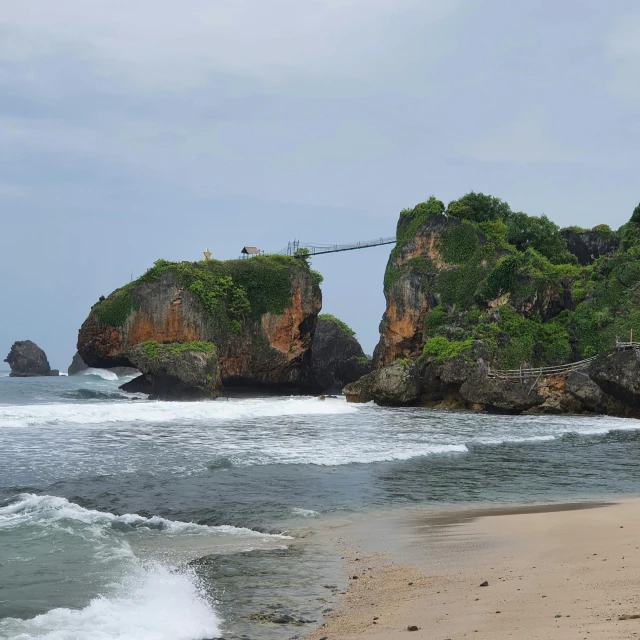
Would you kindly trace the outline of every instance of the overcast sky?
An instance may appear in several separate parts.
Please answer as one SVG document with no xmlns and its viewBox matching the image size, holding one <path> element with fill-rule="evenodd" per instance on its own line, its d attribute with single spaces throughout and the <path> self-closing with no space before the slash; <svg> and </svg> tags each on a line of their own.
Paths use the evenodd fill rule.
<svg viewBox="0 0 640 640">
<path fill-rule="evenodd" d="M 93 302 L 144 271 L 155 259 L 194 260 L 208 246 L 217 258 L 234 258 L 245 243 L 276 251 L 295 238 L 308 242 L 340 243 L 393 234 L 399 210 L 435 195 L 446 202 L 473 189 L 504 198 L 517 210 L 547 215 L 561 225 L 607 223 L 616 228 L 626 221 L 640 198 L 640 3 L 636 0 L 303 0 L 0 0 L 0 348 L 2 359 L 15 339 L 32 339 L 45 349 L 53 366 L 66 369 L 75 350 L 78 329 Z M 382 278 L 389 247 L 315 258 L 313 266 L 324 274 L 324 309 L 352 324 L 368 353 L 373 349 L 384 304 Z"/>
</svg>

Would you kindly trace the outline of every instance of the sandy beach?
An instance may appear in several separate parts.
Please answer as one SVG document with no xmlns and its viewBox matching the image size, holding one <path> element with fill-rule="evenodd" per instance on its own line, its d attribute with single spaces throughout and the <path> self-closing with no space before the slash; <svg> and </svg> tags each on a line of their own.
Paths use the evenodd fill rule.
<svg viewBox="0 0 640 640">
<path fill-rule="evenodd" d="M 494 640 L 498 638 L 535 639 L 578 639 L 585 638 L 628 639 L 640 636 L 640 498 L 613 504 L 557 505 L 502 509 L 449 510 L 436 513 L 388 513 L 337 526 L 325 533 L 345 559 L 350 586 L 334 610 L 326 613 L 323 626 L 307 636 L 308 640 L 328 640 L 420 638 L 441 640 L 467 638 Z"/>
</svg>

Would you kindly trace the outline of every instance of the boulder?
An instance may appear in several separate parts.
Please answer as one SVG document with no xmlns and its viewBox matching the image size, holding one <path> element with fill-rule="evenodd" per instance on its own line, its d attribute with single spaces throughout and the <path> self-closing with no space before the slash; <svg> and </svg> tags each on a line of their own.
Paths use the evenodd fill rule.
<svg viewBox="0 0 640 640">
<path fill-rule="evenodd" d="M 595 382 L 591 379 L 586 371 L 573 371 L 568 374 L 565 385 L 565 391 L 578 400 L 587 411 L 599 411 L 606 405 L 609 398 Z"/>
<path fill-rule="evenodd" d="M 635 349 L 620 350 L 612 350 L 602 354 L 593 361 L 589 368 L 589 376 L 604 393 L 623 403 L 633 410 L 640 409 L 640 353 Z"/>
<path fill-rule="evenodd" d="M 181 344 L 177 343 L 165 344 L 148 342 L 136 345 L 127 349 L 126 356 L 129 361 L 135 364 L 141 375 L 120 386 L 123 391 L 147 393 L 151 399 L 174 400 L 213 398 L 220 396 L 222 387 L 219 364 L 216 350 L 213 344 L 204 342 Z"/>
<path fill-rule="evenodd" d="M 420 378 L 418 370 L 413 361 L 398 360 L 392 364 L 364 376 L 359 380 L 344 387 L 343 391 L 348 402 L 368 402 L 372 400 L 377 404 L 383 406 L 407 406 L 415 403 L 420 395 Z"/>
<path fill-rule="evenodd" d="M 48 361 L 45 352 L 29 339 L 25 341 L 17 341 L 13 344 L 9 354 L 5 360 L 11 367 L 10 377 L 59 376 L 59 370 L 52 370 Z"/>
<path fill-rule="evenodd" d="M 371 359 L 364 354 L 361 346 L 350 329 L 332 316 L 324 315 L 319 317 L 312 345 L 312 363 L 313 371 L 319 386 L 324 390 L 335 388 L 341 389 L 345 385 L 356 381 L 371 371 Z"/>
<path fill-rule="evenodd" d="M 469 404 L 481 405 L 488 410 L 497 412 L 518 414 L 542 404 L 546 400 L 539 393 L 534 381 L 515 382 L 487 377 L 485 364 L 481 362 L 477 366 L 476 370 L 461 386 L 459 392 L 462 399 Z"/>
</svg>

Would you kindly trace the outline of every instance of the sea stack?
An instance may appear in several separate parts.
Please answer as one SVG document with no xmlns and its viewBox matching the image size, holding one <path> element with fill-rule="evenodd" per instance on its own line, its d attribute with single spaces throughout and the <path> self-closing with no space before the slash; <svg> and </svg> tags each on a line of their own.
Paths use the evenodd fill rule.
<svg viewBox="0 0 640 640">
<path fill-rule="evenodd" d="M 135 367 L 146 377 L 125 388 L 131 390 L 146 381 L 147 393 L 164 398 L 212 397 L 231 387 L 250 389 L 261 388 L 275 393 L 321 392 L 313 378 L 311 346 L 321 305 L 320 274 L 311 270 L 304 259 L 277 255 L 261 255 L 243 260 L 187 262 L 176 263 L 159 260 L 145 274 L 96 303 L 80 329 L 77 346 L 80 357 L 90 368 Z M 195 377 L 185 375 L 187 364 L 193 364 L 198 373 Z M 215 356 L 215 367 L 211 370 L 212 355 L 207 358 L 209 349 Z"/>
<path fill-rule="evenodd" d="M 11 367 L 10 377 L 27 377 L 50 376 L 59 376 L 59 371 L 51 368 L 44 351 L 36 344 L 29 340 L 24 341 L 16 341 L 12 346 L 10 352 L 5 360 Z"/>
</svg>

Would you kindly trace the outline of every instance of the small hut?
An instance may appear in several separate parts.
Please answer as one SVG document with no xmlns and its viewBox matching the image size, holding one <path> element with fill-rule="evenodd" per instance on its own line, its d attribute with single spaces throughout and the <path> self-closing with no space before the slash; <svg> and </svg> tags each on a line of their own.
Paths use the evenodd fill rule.
<svg viewBox="0 0 640 640">
<path fill-rule="evenodd" d="M 244 246 L 241 252 L 243 260 L 244 259 L 254 256 L 259 255 L 261 253 L 259 249 L 255 247 L 249 246 Z"/>
</svg>

